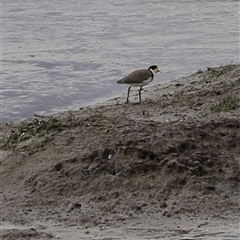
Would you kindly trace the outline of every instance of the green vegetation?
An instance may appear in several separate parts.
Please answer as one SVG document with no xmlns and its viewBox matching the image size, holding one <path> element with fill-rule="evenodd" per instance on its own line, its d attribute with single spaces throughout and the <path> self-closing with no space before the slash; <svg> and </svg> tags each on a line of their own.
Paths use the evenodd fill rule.
<svg viewBox="0 0 240 240">
<path fill-rule="evenodd" d="M 35 119 L 31 122 L 27 122 L 27 121 L 22 122 L 17 126 L 12 128 L 10 132 L 7 136 L 2 137 L 0 141 L 0 147 L 6 148 L 11 147 L 13 147 L 20 142 L 25 141 L 33 137 L 38 137 L 36 138 L 44 137 L 45 141 L 49 138 L 49 134 L 52 135 L 51 133 L 56 132 L 63 131 L 64 127 L 71 126 L 71 124 L 75 118 L 75 117 L 71 111 L 67 114 L 69 115 L 64 118 L 59 118 L 51 116 L 52 117 L 46 117 L 46 119 Z"/>
<path fill-rule="evenodd" d="M 239 66 L 235 64 L 233 64 L 229 65 L 222 66 L 219 68 L 213 68 L 209 67 L 207 68 L 208 76 L 211 77 L 218 77 L 226 73 L 226 72 L 230 72 L 231 71 L 235 68 Z"/>
<path fill-rule="evenodd" d="M 239 107 L 239 99 L 236 97 L 230 96 L 226 96 L 228 97 L 223 98 L 220 102 L 212 107 L 211 106 L 211 111 L 214 112 L 227 112 L 235 109 Z"/>
<path fill-rule="evenodd" d="M 96 113 L 91 116 L 91 120 L 93 121 L 97 120 L 97 121 L 99 125 L 100 123 L 98 120 L 105 120 L 110 123 L 113 124 L 117 123 L 116 122 L 116 119 L 113 117 L 109 117 L 105 114 L 102 112 L 97 110 Z"/>
</svg>

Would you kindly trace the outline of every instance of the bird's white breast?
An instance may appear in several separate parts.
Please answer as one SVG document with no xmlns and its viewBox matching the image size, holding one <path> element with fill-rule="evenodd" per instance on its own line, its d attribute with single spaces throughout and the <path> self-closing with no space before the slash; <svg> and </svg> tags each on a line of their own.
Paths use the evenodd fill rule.
<svg viewBox="0 0 240 240">
<path fill-rule="evenodd" d="M 153 79 L 151 76 L 150 78 L 149 78 L 145 80 L 140 83 L 132 83 L 129 85 L 139 87 L 144 86 L 150 83 Z"/>
</svg>

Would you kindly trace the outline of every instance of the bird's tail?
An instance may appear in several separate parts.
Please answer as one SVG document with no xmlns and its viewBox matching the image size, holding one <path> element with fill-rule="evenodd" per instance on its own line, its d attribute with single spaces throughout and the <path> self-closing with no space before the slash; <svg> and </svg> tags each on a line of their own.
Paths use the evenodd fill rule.
<svg viewBox="0 0 240 240">
<path fill-rule="evenodd" d="M 117 84 L 123 84 L 124 82 L 124 78 L 123 78 L 119 80 L 118 79 Z"/>
</svg>

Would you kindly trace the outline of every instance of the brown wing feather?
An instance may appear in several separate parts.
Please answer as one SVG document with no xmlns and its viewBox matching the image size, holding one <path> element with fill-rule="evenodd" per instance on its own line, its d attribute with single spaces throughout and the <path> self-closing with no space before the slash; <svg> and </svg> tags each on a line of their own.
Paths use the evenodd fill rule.
<svg viewBox="0 0 240 240">
<path fill-rule="evenodd" d="M 141 83 L 143 81 L 148 79 L 152 77 L 152 73 L 149 70 L 145 69 L 138 69 L 140 70 L 136 70 L 131 73 L 125 77 L 117 81 L 118 84 L 122 84 Z"/>
</svg>

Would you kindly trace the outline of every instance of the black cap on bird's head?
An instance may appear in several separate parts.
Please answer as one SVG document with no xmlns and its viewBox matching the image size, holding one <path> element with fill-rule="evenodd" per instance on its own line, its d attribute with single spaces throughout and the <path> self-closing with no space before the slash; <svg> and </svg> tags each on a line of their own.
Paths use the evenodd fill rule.
<svg viewBox="0 0 240 240">
<path fill-rule="evenodd" d="M 149 67 L 148 70 L 151 70 L 156 73 L 159 72 L 161 73 L 160 69 L 157 67 L 159 66 L 153 65 Z"/>
</svg>

